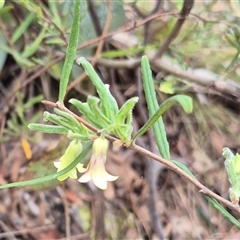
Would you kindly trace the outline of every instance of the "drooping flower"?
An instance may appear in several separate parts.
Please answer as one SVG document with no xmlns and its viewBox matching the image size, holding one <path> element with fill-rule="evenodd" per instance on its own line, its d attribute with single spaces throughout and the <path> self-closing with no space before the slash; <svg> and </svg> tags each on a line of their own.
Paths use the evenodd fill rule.
<svg viewBox="0 0 240 240">
<path fill-rule="evenodd" d="M 75 140 L 71 141 L 63 156 L 61 157 L 59 161 L 54 162 L 54 166 L 59 169 L 56 171 L 58 172 L 64 169 L 70 165 L 80 154 L 82 150 L 82 145 L 80 141 L 78 140 Z M 80 163 L 75 166 L 75 167 L 65 174 L 57 178 L 59 179 L 57 180 L 62 181 L 68 178 L 69 177 L 73 179 L 77 179 L 77 168 L 79 172 L 82 172 L 84 168 L 83 169 L 83 164 Z"/>
<path fill-rule="evenodd" d="M 84 174 L 80 177 L 78 181 L 82 183 L 84 183 L 89 182 L 91 179 L 95 185 L 99 188 L 103 190 L 107 189 L 107 181 L 114 181 L 119 177 L 117 176 L 113 176 L 106 172 L 105 167 L 106 160 L 108 147 L 108 140 L 106 139 L 102 136 L 101 136 L 94 140 L 93 146 L 93 150 L 91 158 L 87 167 L 85 170 L 81 169 L 80 168 L 80 172 L 84 172 Z"/>
</svg>

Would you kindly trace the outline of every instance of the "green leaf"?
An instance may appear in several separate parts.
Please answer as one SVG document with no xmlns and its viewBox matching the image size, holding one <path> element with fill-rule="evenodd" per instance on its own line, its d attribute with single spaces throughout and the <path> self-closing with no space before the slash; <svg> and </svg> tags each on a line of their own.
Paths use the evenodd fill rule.
<svg viewBox="0 0 240 240">
<path fill-rule="evenodd" d="M 116 58 L 126 56 L 130 57 L 130 56 L 141 52 L 145 50 L 146 47 L 144 46 L 145 47 L 140 46 L 142 47 L 137 46 L 139 47 L 128 48 L 130 49 L 116 50 L 112 50 L 104 52 L 101 53 L 101 57 L 106 58 Z"/>
<path fill-rule="evenodd" d="M 19 52 L 13 50 L 6 45 L 4 44 L 0 44 L 0 49 L 1 49 L 5 52 L 11 54 L 19 65 L 21 65 L 29 67 L 33 67 L 34 65 L 34 63 L 25 58 L 22 57 L 19 53 Z"/>
<path fill-rule="evenodd" d="M 104 85 L 107 91 L 108 97 L 108 99 L 110 103 L 111 108 L 110 115 L 111 116 L 110 119 L 111 120 L 113 121 L 115 119 L 116 115 L 117 114 L 119 109 L 118 106 L 116 99 L 113 97 L 111 93 L 109 87 L 111 87 L 107 84 Z"/>
<path fill-rule="evenodd" d="M 82 65 L 86 73 L 89 77 L 96 88 L 98 94 L 101 100 L 101 104 L 100 105 L 102 109 L 104 114 L 108 119 L 113 120 L 118 110 L 118 106 L 116 101 L 111 94 L 109 90 L 109 85 L 104 85 L 104 84 L 97 74 L 92 66 L 85 58 L 82 57 L 77 60 L 77 64 Z"/>
<path fill-rule="evenodd" d="M 32 12 L 30 12 L 26 18 L 15 30 L 12 35 L 11 39 L 12 43 L 15 43 L 22 35 L 26 30 L 28 27 L 32 22 L 36 16 L 36 14 Z"/>
<path fill-rule="evenodd" d="M 121 139 L 126 145 L 130 145 L 131 141 L 131 136 L 133 129 L 131 125 L 121 124 L 116 124 L 113 129 L 115 130 L 113 131 L 115 135 Z"/>
<path fill-rule="evenodd" d="M 89 103 L 83 103 L 80 101 L 76 99 L 70 99 L 69 102 L 77 108 L 81 114 L 82 114 L 87 118 L 89 122 L 98 128 L 101 128 L 101 125 L 93 114 L 88 104 Z"/>
<path fill-rule="evenodd" d="M 69 139 L 76 140 L 80 140 L 85 142 L 90 140 L 88 139 L 90 138 L 88 134 L 83 135 L 85 134 L 83 134 L 75 133 L 70 130 L 69 129 L 67 136 Z"/>
<path fill-rule="evenodd" d="M 39 124 L 32 123 L 28 125 L 28 127 L 30 130 L 39 131 L 44 133 L 57 134 L 66 134 L 68 133 L 68 129 L 64 128 L 66 127 L 60 126 L 49 125 Z"/>
<path fill-rule="evenodd" d="M 230 39 L 232 38 L 227 35 L 225 35 L 227 41 L 232 47 L 236 48 L 239 53 L 240 49 L 240 44 L 239 43 L 234 41 L 235 40 Z"/>
<path fill-rule="evenodd" d="M 146 100 L 149 112 L 149 116 L 150 118 L 155 114 L 159 107 L 158 102 L 156 97 L 156 93 L 154 89 L 153 79 L 152 78 L 152 74 L 149 62 L 147 56 L 142 56 L 141 66 L 143 78 L 143 84 L 145 95 Z M 156 142 L 160 153 L 162 157 L 168 160 L 170 160 L 170 155 L 169 144 L 167 140 L 166 133 L 162 117 L 159 117 L 156 122 L 153 126 L 153 130 Z M 138 137 L 136 134 L 133 141 Z M 142 135 L 141 133 L 140 136 Z"/>
<path fill-rule="evenodd" d="M 179 95 L 181 94 L 170 97 L 166 100 L 160 105 L 158 109 L 153 116 L 149 118 L 149 119 L 144 125 L 136 134 L 133 139 L 134 142 L 138 137 L 140 137 L 141 136 L 154 125 L 167 109 L 171 107 L 173 104 L 177 102 L 182 106 L 186 113 L 191 113 L 193 108 L 192 101 L 191 97 L 184 95 Z"/>
<path fill-rule="evenodd" d="M 172 162 L 181 169 L 193 178 L 197 179 L 187 167 L 183 164 L 177 161 L 173 160 L 170 161 Z"/>
<path fill-rule="evenodd" d="M 28 0 L 26 1 L 15 1 L 19 4 L 22 5 L 24 9 L 26 9 L 30 12 L 36 13 L 35 14 L 39 20 L 44 18 L 43 16 L 43 12 L 40 5 L 36 3 L 33 1 Z"/>
<path fill-rule="evenodd" d="M 119 111 L 115 119 L 114 125 L 118 126 L 120 126 L 114 129 L 114 134 L 120 138 L 124 143 L 129 144 L 130 144 L 132 131 L 133 130 L 131 125 L 132 123 L 132 112 L 133 108 L 138 100 L 138 97 L 133 97 L 125 102 Z"/>
<path fill-rule="evenodd" d="M 57 6 L 59 3 L 54 1 L 49 1 L 48 3 L 50 11 L 51 9 L 52 18 L 55 24 L 60 28 L 61 28 L 61 22 L 62 24 L 61 18 L 61 14 L 59 14 L 57 7 Z"/>
<path fill-rule="evenodd" d="M 124 124 L 127 117 L 129 113 L 132 114 L 132 112 L 133 108 L 138 101 L 139 98 L 138 97 L 134 97 L 132 98 L 127 100 L 123 105 L 117 114 L 116 118 L 115 119 L 115 123 L 120 124 Z"/>
<path fill-rule="evenodd" d="M 206 195 L 204 195 L 205 197 L 214 207 L 215 208 L 226 218 L 235 225 L 239 228 L 240 228 L 240 222 L 235 218 L 224 208 L 214 199 Z"/>
<path fill-rule="evenodd" d="M 52 181 L 50 180 L 56 179 L 60 177 L 68 172 L 74 168 L 77 164 L 81 162 L 91 149 L 92 147 L 92 143 L 89 143 L 78 157 L 69 165 L 64 169 L 56 173 L 51 174 L 45 177 L 24 181 L 12 183 L 7 184 L 0 186 L 0 189 L 10 188 L 15 187 L 19 187 L 32 185 L 41 184 L 45 182 Z"/>
<path fill-rule="evenodd" d="M 111 121 L 104 115 L 102 111 L 99 107 L 98 105 L 100 101 L 100 99 L 96 97 L 92 96 L 88 96 L 87 101 L 88 104 L 92 112 L 95 116 L 96 119 L 98 119 L 99 123 L 100 124 L 102 128 L 109 126 L 111 123 Z"/>
<path fill-rule="evenodd" d="M 47 26 L 43 28 L 40 33 L 35 40 L 31 45 L 26 45 L 23 52 L 21 56 L 24 58 L 27 58 L 33 55 L 40 47 L 40 45 L 42 41 L 45 36 L 46 31 L 48 27 Z"/>
<path fill-rule="evenodd" d="M 41 118 L 42 114 L 43 113 L 39 112 L 36 114 L 32 116 L 34 117 L 30 118 L 31 119 L 27 122 L 29 123 L 27 124 L 36 122 Z"/>
<path fill-rule="evenodd" d="M 85 129 L 81 123 L 76 120 L 76 118 L 75 118 L 71 115 L 68 113 L 62 111 L 56 108 L 54 108 L 55 113 L 56 113 L 66 119 L 64 120 L 69 124 L 71 124 L 74 128 L 75 126 L 75 128 L 78 133 L 82 133 L 85 132 Z"/>
<path fill-rule="evenodd" d="M 39 96 L 32 97 L 32 98 L 28 100 L 29 101 L 22 106 L 24 107 L 22 108 L 27 109 L 33 106 L 34 104 L 39 103 L 43 100 L 43 95 L 37 95 Z"/>
<path fill-rule="evenodd" d="M 160 83 L 160 85 L 159 90 L 164 93 L 169 94 L 174 94 L 176 92 L 176 88 L 174 87 L 174 83 L 171 81 L 164 81 Z"/>
<path fill-rule="evenodd" d="M 49 121 L 57 125 L 62 126 L 69 130 L 72 130 L 74 132 L 79 132 L 79 128 L 74 125 L 65 118 L 61 116 L 55 115 L 57 114 L 52 114 L 46 111 L 45 111 L 43 115 L 44 115 L 44 119 L 42 119 L 46 122 Z"/>
<path fill-rule="evenodd" d="M 13 132 L 19 134 L 20 136 L 21 131 L 21 127 L 20 129 L 19 124 L 14 124 L 13 122 L 14 120 L 13 118 L 13 121 L 9 120 L 7 122 L 8 129 L 12 130 Z"/>
<path fill-rule="evenodd" d="M 65 62 L 64 63 L 62 73 L 60 80 L 59 94 L 58 101 L 63 104 L 64 99 L 66 92 L 67 86 L 69 79 L 76 52 L 77 45 L 78 43 L 79 27 L 80 21 L 79 22 L 80 14 L 80 0 L 76 0 L 75 3 L 74 14 L 72 26 L 69 43 L 66 54 Z"/>
</svg>

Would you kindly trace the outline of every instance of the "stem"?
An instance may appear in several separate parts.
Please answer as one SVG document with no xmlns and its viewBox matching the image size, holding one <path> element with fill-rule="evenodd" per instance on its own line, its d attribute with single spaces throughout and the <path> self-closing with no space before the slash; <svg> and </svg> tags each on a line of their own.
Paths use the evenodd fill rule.
<svg viewBox="0 0 240 240">
<path fill-rule="evenodd" d="M 129 149 L 134 150 L 141 154 L 149 157 L 163 164 L 169 168 L 171 170 L 175 172 L 197 187 L 200 191 L 202 193 L 215 199 L 222 204 L 231 209 L 235 211 L 240 215 L 240 210 L 239 206 L 234 204 L 218 195 L 206 187 L 195 178 L 189 175 L 178 167 L 173 163 L 172 162 L 161 157 L 135 144 L 130 145 L 132 146 L 124 146 Z M 42 102 L 46 105 L 53 107 L 56 107 L 63 111 L 64 111 L 70 114 L 74 117 L 81 123 L 94 132 L 98 135 L 100 135 L 99 130 L 69 110 L 63 105 L 61 104 L 43 100 Z M 120 139 L 118 139 L 109 135 L 106 135 L 105 138 L 109 140 L 111 142 L 113 142 Z"/>
</svg>

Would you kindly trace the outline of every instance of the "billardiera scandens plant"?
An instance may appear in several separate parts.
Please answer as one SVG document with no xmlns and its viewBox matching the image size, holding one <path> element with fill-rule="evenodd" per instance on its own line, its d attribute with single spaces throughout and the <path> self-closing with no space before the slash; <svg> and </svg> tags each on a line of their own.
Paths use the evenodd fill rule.
<svg viewBox="0 0 240 240">
<path fill-rule="evenodd" d="M 226 159 L 224 163 L 228 173 L 229 181 L 231 183 L 231 187 L 229 190 L 230 199 L 233 203 L 238 205 L 239 200 L 240 196 L 240 156 L 238 153 L 235 155 L 233 154 L 229 148 L 223 148 L 223 154 L 222 154 Z"/>
<path fill-rule="evenodd" d="M 149 128 L 153 127 L 155 139 L 161 156 L 170 161 L 170 154 L 169 147 L 163 122 L 161 116 L 175 102 L 179 102 L 187 113 L 192 112 L 192 101 L 190 97 L 182 95 L 173 96 L 169 98 L 159 106 L 157 100 L 154 88 L 151 69 L 147 57 L 143 56 L 141 63 L 144 90 L 150 118 L 131 140 L 132 126 L 131 127 L 132 116 L 132 109 L 139 98 L 133 98 L 129 100 L 119 109 L 116 101 L 109 91 L 109 86 L 103 84 L 91 65 L 83 58 L 78 59 L 78 64 L 81 64 L 97 89 L 99 98 L 89 96 L 85 104 L 75 99 L 69 101 L 84 115 L 88 122 L 95 126 L 101 132 L 101 136 L 92 143 L 93 136 L 97 135 L 77 121 L 71 114 L 55 109 L 55 114 L 44 112 L 44 120 L 54 123 L 55 125 L 32 124 L 28 125 L 31 130 L 37 130 L 46 133 L 53 133 L 64 134 L 72 140 L 62 158 L 55 164 L 59 172 L 41 178 L 15 183 L 11 183 L 1 186 L 0 189 L 21 186 L 38 184 L 55 179 L 63 180 L 69 177 L 76 178 L 77 173 L 76 169 L 83 173 L 79 180 L 81 182 L 86 182 L 92 180 L 99 188 L 106 189 L 107 181 L 112 181 L 116 180 L 117 176 L 112 176 L 105 171 L 105 165 L 108 146 L 108 141 L 104 138 L 105 134 L 111 134 L 115 135 L 120 139 L 114 142 L 123 143 L 127 146 L 130 145 L 134 146 L 136 139 L 144 134 Z M 60 109 L 64 109 L 64 99 L 66 94 L 67 86 L 77 48 L 80 22 L 80 0 L 75 0 L 74 13 L 70 37 L 60 81 L 58 101 Z M 240 155 L 234 156 L 229 149 L 224 149 L 223 154 L 226 158 L 225 164 L 229 175 L 229 180 L 232 185 L 230 192 L 230 197 L 233 203 L 238 203 L 240 192 L 239 182 L 240 164 Z M 215 199 L 205 195 L 209 202 L 234 224 L 240 227 L 239 222 L 224 209 Z M 92 148 L 93 151 L 91 159 L 86 169 L 83 168 L 81 162 Z M 171 161 L 188 174 L 192 175 L 190 171 L 183 165 L 175 161 Z"/>
<path fill-rule="evenodd" d="M 127 145 L 131 145 L 132 123 L 132 112 L 133 108 L 138 101 L 138 97 L 134 97 L 126 101 L 123 106 L 119 109 L 116 101 L 109 90 L 109 85 L 103 83 L 89 62 L 83 58 L 79 58 L 76 63 L 81 64 L 90 78 L 97 91 L 99 98 L 94 96 L 88 96 L 87 101 L 84 103 L 76 99 L 70 99 L 70 103 L 75 106 L 86 119 L 90 123 L 101 131 L 101 136 L 96 138 L 96 134 L 79 122 L 70 114 L 60 110 L 58 108 L 54 108 L 54 113 L 44 112 L 44 121 L 52 123 L 56 125 L 34 124 L 30 124 L 29 127 L 31 130 L 35 130 L 47 133 L 65 134 L 71 141 L 66 151 L 59 161 L 54 162 L 54 165 L 58 168 L 58 172 L 70 165 L 79 155 L 81 152 L 83 142 L 90 142 L 94 139 L 92 147 L 92 155 L 86 170 L 80 162 L 71 170 L 67 173 L 60 176 L 58 180 L 63 181 L 69 177 L 75 179 L 77 178 L 77 170 L 84 175 L 80 177 L 79 182 L 86 182 L 93 180 L 94 184 L 101 189 L 107 189 L 107 181 L 114 181 L 119 177 L 111 175 L 105 171 L 105 165 L 109 141 L 103 137 L 107 134 L 111 134 L 117 136 L 121 142 Z"/>
</svg>

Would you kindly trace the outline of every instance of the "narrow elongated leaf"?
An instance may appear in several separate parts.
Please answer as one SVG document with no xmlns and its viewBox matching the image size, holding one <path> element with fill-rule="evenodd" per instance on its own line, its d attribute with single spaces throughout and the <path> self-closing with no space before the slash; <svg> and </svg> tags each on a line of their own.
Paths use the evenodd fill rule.
<svg viewBox="0 0 240 240">
<path fill-rule="evenodd" d="M 139 137 L 144 134 L 147 130 L 153 126 L 168 108 L 170 108 L 173 104 L 177 102 L 182 106 L 185 111 L 185 112 L 190 113 L 192 112 L 192 100 L 189 96 L 183 95 L 176 95 L 171 97 L 166 100 L 160 105 L 158 109 L 149 119 L 144 125 L 136 134 L 133 139 L 134 142 L 138 137 Z"/>
<path fill-rule="evenodd" d="M 81 131 L 82 129 L 80 128 L 71 121 L 69 121 L 69 119 L 62 116 L 56 115 L 57 114 L 52 114 L 46 111 L 44 113 L 44 119 L 42 119 L 46 122 L 49 121 L 57 125 L 62 126 L 69 130 L 73 130 L 71 131 L 81 133 Z"/>
<path fill-rule="evenodd" d="M 240 222 L 235 218 L 219 203 L 213 198 L 210 197 L 204 194 L 203 196 L 208 200 L 208 202 L 212 204 L 214 208 L 215 208 L 226 218 L 235 225 L 240 228 Z M 172 162 L 176 165 L 186 173 L 192 177 L 196 179 L 197 179 L 189 169 L 183 164 L 177 161 L 173 160 L 170 162 Z"/>
<path fill-rule="evenodd" d="M 104 52 L 101 53 L 101 57 L 106 58 L 116 58 L 126 56 L 130 57 L 131 55 L 136 54 L 144 50 L 145 50 L 146 46 L 142 47 L 141 45 L 141 47 L 137 46 L 138 47 L 135 47 L 127 49 L 122 50 L 116 49 L 118 50 L 112 50 Z"/>
<path fill-rule="evenodd" d="M 34 63 L 25 58 L 22 57 L 18 52 L 13 50 L 6 45 L 4 44 L 0 44 L 0 49 L 4 50 L 3 51 L 8 53 L 12 55 L 17 62 L 19 64 L 25 66 L 30 67 L 34 66 Z"/>
<path fill-rule="evenodd" d="M 84 134 L 74 133 L 70 130 L 69 129 L 67 136 L 69 139 L 73 139 L 74 141 L 74 139 L 84 141 L 84 142 L 89 141 L 89 136 L 85 134 L 84 136 Z"/>
<path fill-rule="evenodd" d="M 147 56 L 142 56 L 141 66 L 143 78 L 143 84 L 145 95 L 146 100 L 149 112 L 149 117 L 151 117 L 155 114 L 159 107 L 154 88 L 151 69 L 150 70 L 150 66 Z M 155 139 L 160 153 L 162 157 L 168 160 L 170 160 L 170 155 L 169 144 L 167 140 L 166 133 L 162 117 L 159 117 L 155 124 L 153 126 L 153 130 Z M 136 140 L 137 136 L 135 136 Z"/>
<path fill-rule="evenodd" d="M 28 27 L 32 22 L 36 16 L 36 14 L 32 12 L 30 12 L 28 16 L 26 18 L 16 29 L 13 33 L 11 39 L 12 43 L 15 43 L 22 35 L 26 30 Z"/>
<path fill-rule="evenodd" d="M 37 37 L 32 44 L 28 45 L 26 45 L 22 54 L 23 59 L 24 58 L 27 58 L 33 55 L 40 47 L 40 45 L 42 41 L 45 36 L 45 33 L 47 29 L 47 27 L 44 27 L 41 31 L 39 35 Z"/>
<path fill-rule="evenodd" d="M 133 108 L 138 101 L 139 98 L 138 97 L 134 97 L 130 99 L 125 102 L 119 111 L 115 119 L 115 122 L 119 124 L 124 124 L 127 117 L 129 113 L 133 114 L 132 113 Z"/>
<path fill-rule="evenodd" d="M 0 189 L 10 188 L 14 187 L 18 187 L 34 185 L 39 184 L 53 180 L 58 178 L 65 174 L 75 167 L 76 165 L 82 161 L 82 160 L 88 153 L 91 149 L 92 147 L 92 143 L 88 144 L 79 156 L 69 165 L 64 169 L 58 172 L 48 175 L 48 176 L 36 179 L 34 179 L 26 181 L 11 183 L 0 186 Z"/>
<path fill-rule="evenodd" d="M 54 108 L 55 113 L 56 113 L 61 116 L 65 118 L 68 123 L 75 127 L 75 128 L 78 133 L 82 133 L 86 130 L 85 129 L 84 130 L 82 124 L 77 121 L 73 116 L 68 113 L 62 111 L 56 108 Z"/>
<path fill-rule="evenodd" d="M 240 228 L 240 222 L 235 218 L 223 207 L 214 199 L 204 194 L 204 196 L 213 206 L 215 208 L 225 217 L 231 222 L 239 228 Z M 189 175 L 194 178 L 197 179 L 189 169 L 183 164 L 177 161 L 173 160 L 170 161 L 172 162 Z"/>
<path fill-rule="evenodd" d="M 52 18 L 55 24 L 59 27 L 61 27 L 62 20 L 61 17 L 62 17 L 60 13 L 58 12 L 57 5 L 60 3 L 53 1 L 49 1 L 48 4 L 52 14 Z"/>
<path fill-rule="evenodd" d="M 89 122 L 98 128 L 101 128 L 101 125 L 93 114 L 88 104 L 89 103 L 83 103 L 80 101 L 76 99 L 70 99 L 69 102 L 77 108 L 81 114 L 82 114 L 87 118 Z"/>
<path fill-rule="evenodd" d="M 131 127 L 132 119 L 132 112 L 133 108 L 138 100 L 138 97 L 133 97 L 125 102 L 119 111 L 115 119 L 115 125 L 122 125 L 123 127 L 116 128 L 114 131 L 115 135 L 119 137 L 124 143 L 129 144 L 130 144 L 132 131 L 132 125 Z"/>
<path fill-rule="evenodd" d="M 110 86 L 107 84 L 104 85 L 107 91 L 108 95 L 108 99 L 110 103 L 111 108 L 110 115 L 110 120 L 114 121 L 112 120 L 115 119 L 116 114 L 117 114 L 119 109 L 118 106 L 117 102 L 113 96 L 112 95 L 109 88 Z"/>
<path fill-rule="evenodd" d="M 82 65 L 86 73 L 89 77 L 96 88 L 98 94 L 101 100 L 101 105 L 100 105 L 102 109 L 104 114 L 108 119 L 113 120 L 115 116 L 114 116 L 117 112 L 118 108 L 116 100 L 114 99 L 109 90 L 109 85 L 104 85 L 102 81 L 97 74 L 92 66 L 85 58 L 82 57 L 77 60 L 77 63 Z"/>
<path fill-rule="evenodd" d="M 192 177 L 196 179 L 197 179 L 187 167 L 183 164 L 177 161 L 173 160 L 170 161 L 172 162 L 185 172 Z"/>
<path fill-rule="evenodd" d="M 88 104 L 93 114 L 95 115 L 96 119 L 98 119 L 101 126 L 103 128 L 108 126 L 111 125 L 111 121 L 105 116 L 98 106 L 98 104 L 100 101 L 100 99 L 96 97 L 92 96 L 88 96 L 87 101 Z"/>
<path fill-rule="evenodd" d="M 158 104 L 152 78 L 152 73 L 150 67 L 149 62 L 146 56 L 142 57 L 141 65 L 143 81 L 143 84 L 145 95 L 150 118 L 158 109 Z M 155 124 L 153 127 L 153 130 L 155 138 L 159 151 L 159 152 L 164 158 L 169 160 L 170 159 L 170 155 L 169 146 L 166 136 L 166 134 L 162 118 L 159 118 L 159 119 Z M 138 136 L 136 135 L 133 140 L 134 143 L 135 141 Z"/>
<path fill-rule="evenodd" d="M 239 53 L 240 49 L 240 46 L 238 42 L 236 41 L 235 43 L 235 41 L 231 39 L 232 38 L 227 35 L 225 35 L 225 37 L 228 42 L 232 47 L 236 48 Z"/>
<path fill-rule="evenodd" d="M 80 0 L 76 0 L 75 3 L 74 13 L 73 20 L 70 37 L 69 42 L 69 43 L 66 54 L 66 58 L 64 62 L 63 68 L 60 80 L 59 94 L 58 101 L 63 104 L 64 99 L 66 92 L 67 86 L 69 79 L 76 52 L 77 45 L 78 43 L 79 27 L 80 21 L 79 22 L 80 14 Z"/>
<path fill-rule="evenodd" d="M 64 128 L 66 127 L 60 126 L 49 125 L 39 124 L 32 123 L 28 125 L 28 127 L 30 130 L 39 131 L 44 133 L 57 134 L 66 134 L 68 133 L 68 129 Z"/>
<path fill-rule="evenodd" d="M 21 130 L 18 125 L 13 123 L 13 121 L 9 120 L 7 122 L 8 129 L 12 130 L 13 132 L 18 133 L 20 134 Z"/>
<path fill-rule="evenodd" d="M 40 101 L 43 100 L 43 95 L 37 95 L 39 96 L 32 97 L 28 102 L 23 105 L 23 108 L 26 109 L 27 109 L 33 106 L 34 104 L 42 102 Z"/>
<path fill-rule="evenodd" d="M 204 195 L 205 197 L 213 206 L 215 208 L 226 218 L 235 225 L 239 228 L 240 228 L 240 222 L 235 218 L 224 208 L 214 199 L 206 195 Z"/>
<path fill-rule="evenodd" d="M 46 122 L 50 121 L 51 122 L 57 125 L 61 125 L 60 120 L 61 117 L 56 115 L 57 114 L 53 114 L 46 111 L 44 111 L 43 116 L 43 121 Z"/>
</svg>

